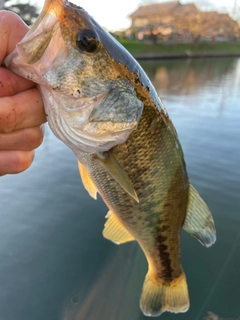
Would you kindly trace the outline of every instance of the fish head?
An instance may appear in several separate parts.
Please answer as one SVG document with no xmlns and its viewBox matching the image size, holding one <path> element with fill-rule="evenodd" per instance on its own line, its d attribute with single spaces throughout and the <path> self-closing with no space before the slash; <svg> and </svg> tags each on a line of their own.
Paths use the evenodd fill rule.
<svg viewBox="0 0 240 320">
<path fill-rule="evenodd" d="M 125 142 L 132 131 L 136 129 L 143 110 L 143 103 L 136 93 L 133 81 L 126 77 L 123 66 L 114 59 L 113 54 L 119 55 L 123 49 L 114 38 L 97 23 L 84 9 L 64 0 L 46 0 L 40 15 L 29 31 L 16 48 L 5 60 L 6 66 L 16 73 L 37 83 L 39 87 L 44 101 L 45 109 L 49 125 L 55 135 L 73 149 L 77 149 L 89 153 L 106 151 L 118 144 Z"/>
</svg>

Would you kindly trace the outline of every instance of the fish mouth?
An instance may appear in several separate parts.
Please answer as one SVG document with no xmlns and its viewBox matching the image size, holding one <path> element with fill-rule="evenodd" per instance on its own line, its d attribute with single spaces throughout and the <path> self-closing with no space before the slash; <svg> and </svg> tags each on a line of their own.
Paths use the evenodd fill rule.
<svg viewBox="0 0 240 320">
<path fill-rule="evenodd" d="M 40 61 L 49 45 L 54 35 L 55 35 L 59 32 L 58 36 L 57 34 L 58 40 L 62 38 L 60 31 L 60 25 L 64 19 L 66 12 L 71 12 L 76 11 L 76 7 L 79 10 L 83 9 L 70 3 L 66 0 L 46 0 L 43 8 L 39 16 L 33 26 L 29 30 L 25 37 L 17 44 L 16 49 L 13 53 L 9 55 L 5 61 L 6 66 L 10 68 L 15 72 L 21 75 L 18 70 L 20 66 L 24 65 L 25 73 L 27 69 L 31 70 L 31 66 Z M 55 44 L 55 49 L 51 51 L 51 56 L 48 57 L 48 64 L 45 63 L 45 68 L 47 69 L 54 59 L 57 54 L 60 43 Z M 35 79 L 28 75 L 27 77 L 34 81 Z M 62 41 L 60 45 L 64 46 L 64 41 Z M 43 73 L 41 71 L 41 76 Z"/>
<path fill-rule="evenodd" d="M 65 20 L 67 15 L 70 15 L 70 19 L 76 19 L 76 6 L 65 0 L 46 0 L 43 8 L 39 16 L 34 24 L 25 36 L 17 45 L 15 50 L 5 59 L 4 64 L 14 72 L 30 80 L 42 85 L 48 85 L 43 76 L 51 67 L 58 55 L 61 47 L 61 53 L 62 59 L 67 58 L 68 53 L 68 49 L 62 35 L 61 26 Z M 77 7 L 78 12 L 85 9 Z"/>
<path fill-rule="evenodd" d="M 49 17 L 55 17 L 55 21 L 59 21 L 61 22 L 63 21 L 65 17 L 65 13 L 70 13 L 70 11 L 73 15 L 76 10 L 84 10 L 83 8 L 72 3 L 66 0 L 45 0 L 44 5 L 40 14 L 32 27 L 28 32 L 28 36 L 30 36 L 35 33 L 35 31 L 40 28 L 38 27 L 41 25 L 45 25 L 47 29 L 48 27 L 49 29 L 49 21 L 51 24 L 51 18 L 49 20 Z"/>
<path fill-rule="evenodd" d="M 64 8 L 71 4 L 66 0 L 45 0 L 44 5 L 40 14 L 32 27 L 28 33 L 28 35 L 30 35 L 34 33 L 39 27 L 40 24 L 42 24 L 43 20 L 45 24 L 46 22 L 45 20 L 46 16 L 52 16 L 56 18 L 56 20 L 64 19 L 63 18 L 63 16 Z"/>
<path fill-rule="evenodd" d="M 39 61 L 43 55 L 47 48 L 52 38 L 54 33 L 57 32 L 59 21 L 63 20 L 63 15 L 65 6 L 68 5 L 68 2 L 64 0 L 46 0 L 43 8 L 39 16 L 34 24 L 27 34 L 23 39 L 17 46 L 17 50 L 20 57 L 24 61 L 29 65 L 31 65 Z"/>
</svg>

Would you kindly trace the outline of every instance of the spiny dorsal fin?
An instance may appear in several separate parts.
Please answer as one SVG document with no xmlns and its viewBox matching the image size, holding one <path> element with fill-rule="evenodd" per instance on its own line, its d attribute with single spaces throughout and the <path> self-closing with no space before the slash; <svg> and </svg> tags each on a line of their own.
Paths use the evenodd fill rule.
<svg viewBox="0 0 240 320">
<path fill-rule="evenodd" d="M 109 211 L 107 215 L 106 216 L 107 220 L 104 226 L 103 232 L 103 236 L 107 239 L 115 243 L 116 244 L 121 244 L 126 242 L 135 240 L 132 236 L 123 226 L 116 216 Z"/>
<path fill-rule="evenodd" d="M 103 153 L 97 153 L 95 159 L 99 161 L 99 162 L 106 170 L 119 184 L 130 196 L 138 202 L 139 202 L 139 200 L 135 190 L 126 172 L 122 167 L 117 160 L 111 153 L 112 152 L 105 152 Z"/>
<path fill-rule="evenodd" d="M 82 181 L 83 184 L 85 188 L 88 192 L 91 197 L 96 200 L 97 198 L 97 190 L 94 184 L 88 174 L 84 166 L 78 161 L 78 166 L 80 174 Z"/>
<path fill-rule="evenodd" d="M 215 243 L 216 239 L 216 232 L 213 219 L 210 211 L 206 204 L 191 184 L 189 187 L 189 199 L 188 203 L 187 214 L 183 225 L 183 229 L 198 239 L 200 243 L 208 247 Z"/>
</svg>

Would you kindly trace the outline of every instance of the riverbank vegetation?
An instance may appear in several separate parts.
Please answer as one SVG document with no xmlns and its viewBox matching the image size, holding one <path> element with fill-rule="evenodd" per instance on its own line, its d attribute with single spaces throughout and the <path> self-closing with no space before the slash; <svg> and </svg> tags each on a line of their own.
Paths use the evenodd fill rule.
<svg viewBox="0 0 240 320">
<path fill-rule="evenodd" d="M 135 40 L 122 39 L 118 39 L 123 46 L 132 54 L 147 54 L 151 53 L 158 54 L 164 54 L 171 53 L 169 54 L 204 53 L 240 53 L 240 42 L 213 42 L 209 41 L 196 43 L 192 42 L 187 43 L 185 42 L 162 42 L 156 43 L 139 41 Z"/>
</svg>

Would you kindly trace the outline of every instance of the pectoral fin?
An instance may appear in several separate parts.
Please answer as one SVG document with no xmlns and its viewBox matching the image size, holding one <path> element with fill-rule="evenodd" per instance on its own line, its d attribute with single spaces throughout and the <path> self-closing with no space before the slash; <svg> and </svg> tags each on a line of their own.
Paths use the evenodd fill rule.
<svg viewBox="0 0 240 320">
<path fill-rule="evenodd" d="M 88 192 L 91 197 L 96 200 L 97 198 L 97 190 L 94 184 L 89 176 L 89 175 L 86 170 L 84 166 L 78 161 L 78 166 L 80 174 L 82 181 L 83 184 L 85 188 Z"/>
<path fill-rule="evenodd" d="M 213 219 L 210 211 L 206 204 L 200 196 L 198 192 L 194 189 L 191 184 L 189 187 L 189 197 L 187 213 L 183 226 L 182 225 L 183 229 L 198 239 L 200 243 L 208 247 L 215 243 L 216 239 L 216 232 Z"/>
<path fill-rule="evenodd" d="M 107 220 L 104 226 L 103 235 L 105 238 L 117 244 L 121 244 L 127 242 L 135 240 L 132 236 L 123 226 L 116 216 L 109 211 L 107 215 L 106 216 Z"/>
<path fill-rule="evenodd" d="M 139 200 L 135 190 L 126 172 L 121 166 L 117 160 L 111 153 L 112 152 L 106 152 L 104 153 L 100 153 L 96 154 L 96 158 L 100 163 L 106 170 L 119 184 L 130 196 L 138 202 L 139 202 Z"/>
</svg>

